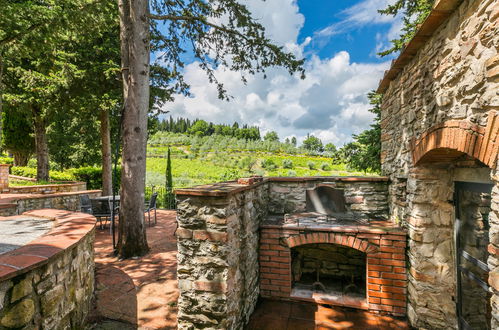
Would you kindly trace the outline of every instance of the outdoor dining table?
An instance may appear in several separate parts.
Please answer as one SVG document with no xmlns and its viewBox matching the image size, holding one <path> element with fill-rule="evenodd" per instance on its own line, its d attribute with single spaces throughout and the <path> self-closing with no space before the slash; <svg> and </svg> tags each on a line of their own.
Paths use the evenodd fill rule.
<svg viewBox="0 0 499 330">
<path fill-rule="evenodd" d="M 115 248 L 115 207 L 111 207 L 111 211 L 110 222 L 111 222 L 110 227 L 110 234 L 112 235 L 113 239 L 113 248 Z M 113 197 L 114 196 L 111 195 L 107 196 L 102 196 L 91 198 L 91 200 L 105 201 L 107 200 L 112 203 L 113 201 Z M 115 195 L 114 198 L 115 203 L 116 201 L 116 206 L 119 206 L 120 202 L 120 195 Z"/>
</svg>

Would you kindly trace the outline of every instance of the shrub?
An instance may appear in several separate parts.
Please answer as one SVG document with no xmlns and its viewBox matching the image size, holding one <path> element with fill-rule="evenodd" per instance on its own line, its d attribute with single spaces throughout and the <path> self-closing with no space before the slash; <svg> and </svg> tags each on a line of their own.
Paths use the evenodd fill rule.
<svg viewBox="0 0 499 330">
<path fill-rule="evenodd" d="M 277 166 L 272 159 L 263 159 L 261 163 L 262 168 L 264 168 L 268 170 L 273 170 L 277 168 Z"/>
<path fill-rule="evenodd" d="M 315 162 L 311 161 L 309 161 L 307 162 L 307 166 L 310 170 L 314 170 L 316 166 Z"/>
<path fill-rule="evenodd" d="M 32 178 L 36 178 L 37 171 L 36 168 L 26 167 L 18 167 L 14 166 L 16 167 L 11 167 L 11 174 L 26 177 Z M 60 172 L 62 171 L 51 171 L 49 172 L 50 180 L 55 181 L 73 181 L 76 179 L 70 171 Z"/>
<path fill-rule="evenodd" d="M 95 167 L 89 166 L 87 167 L 83 167 L 72 169 L 70 171 L 74 177 L 74 179 L 78 181 L 82 181 L 87 183 L 87 189 L 102 189 L 102 167 Z M 119 189 L 121 178 L 121 168 L 119 165 L 117 168 L 117 176 L 115 184 L 114 182 L 115 189 Z M 114 166 L 113 171 L 114 173 Z"/>
<path fill-rule="evenodd" d="M 326 171 L 330 171 L 331 169 L 330 165 L 326 162 L 323 162 L 320 166 L 321 170 Z"/>
<path fill-rule="evenodd" d="M 13 161 L 14 162 L 13 158 L 9 157 L 0 157 L 0 164 L 6 164 L 13 165 Z"/>
<path fill-rule="evenodd" d="M 288 176 L 293 177 L 297 175 L 296 171 L 292 170 L 289 170 L 287 174 Z"/>
<path fill-rule="evenodd" d="M 282 163 L 282 167 L 286 169 L 291 169 L 293 168 L 293 164 L 292 160 L 286 159 L 284 159 Z"/>
</svg>

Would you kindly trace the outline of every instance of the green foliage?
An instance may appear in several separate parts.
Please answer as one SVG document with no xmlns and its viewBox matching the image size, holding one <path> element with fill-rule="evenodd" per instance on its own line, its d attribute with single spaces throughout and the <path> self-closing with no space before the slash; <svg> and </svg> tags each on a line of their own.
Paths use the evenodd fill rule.
<svg viewBox="0 0 499 330">
<path fill-rule="evenodd" d="M 314 152 L 320 152 L 324 151 L 324 148 L 321 140 L 318 138 L 312 135 L 307 135 L 307 137 L 303 142 L 303 147 L 307 150 Z"/>
<path fill-rule="evenodd" d="M 297 172 L 293 170 L 289 170 L 287 173 L 287 176 L 293 177 L 297 176 Z"/>
<path fill-rule="evenodd" d="M 273 160 L 269 158 L 262 160 L 261 165 L 261 167 L 266 169 L 269 170 L 273 170 L 277 168 L 277 166 Z"/>
<path fill-rule="evenodd" d="M 30 156 L 34 153 L 35 143 L 33 136 L 33 130 L 31 122 L 28 119 L 22 112 L 18 111 L 12 106 L 7 105 L 3 107 L 2 139 L 3 147 L 14 155 L 15 165 L 20 166 L 26 166 Z"/>
<path fill-rule="evenodd" d="M 369 111 L 376 115 L 374 124 L 371 125 L 371 129 L 366 130 L 359 134 L 354 136 L 354 142 L 349 143 L 343 147 L 341 151 L 346 159 L 350 167 L 357 170 L 367 172 L 381 172 L 381 166 L 380 156 L 381 150 L 381 132 L 380 123 L 381 109 L 380 107 L 382 99 L 381 95 L 371 91 L 368 96 L 371 104 L 373 106 Z"/>
<path fill-rule="evenodd" d="M 36 168 L 24 167 L 14 166 L 12 167 L 11 168 L 11 174 L 30 178 L 36 178 L 36 174 L 37 174 Z M 54 181 L 74 181 L 75 179 L 74 175 L 70 172 L 52 171 L 50 171 L 50 179 Z"/>
<path fill-rule="evenodd" d="M 0 157 L 0 164 L 6 164 L 13 165 L 14 163 L 14 159 L 10 157 Z"/>
<path fill-rule="evenodd" d="M 171 159 L 170 148 L 168 148 L 167 155 L 166 169 L 165 176 L 165 186 L 166 190 L 164 198 L 164 206 L 169 209 L 174 209 L 175 207 L 175 197 L 173 193 L 173 179 L 172 174 Z"/>
<path fill-rule="evenodd" d="M 337 147 L 332 143 L 328 143 L 324 146 L 324 150 L 327 152 L 332 154 L 336 152 L 337 151 Z"/>
<path fill-rule="evenodd" d="M 257 161 L 256 159 L 250 156 L 246 156 L 246 157 L 241 158 L 239 162 L 238 161 L 239 168 L 245 170 L 250 173 L 253 171 L 253 167 L 254 167 Z"/>
<path fill-rule="evenodd" d="M 278 142 L 279 140 L 278 134 L 274 131 L 270 131 L 266 133 L 264 137 L 264 141 L 274 142 Z"/>
<path fill-rule="evenodd" d="M 286 169 L 292 169 L 293 167 L 293 161 L 289 159 L 284 159 L 282 162 L 282 167 Z"/>
<path fill-rule="evenodd" d="M 74 180 L 86 182 L 87 184 L 87 189 L 102 189 L 102 168 L 100 167 L 87 166 L 87 167 L 74 168 L 67 171 L 67 172 L 71 173 L 74 178 Z M 116 180 L 114 183 L 114 189 L 118 190 L 120 185 L 121 179 L 121 169 L 118 165 L 117 176 Z"/>
<path fill-rule="evenodd" d="M 308 161 L 307 163 L 307 167 L 311 170 L 314 170 L 316 166 L 316 163 L 312 161 Z"/>
<path fill-rule="evenodd" d="M 420 24 L 424 21 L 431 11 L 434 1 L 435 0 L 396 0 L 394 3 L 379 11 L 382 14 L 394 16 L 401 13 L 403 17 L 403 25 L 400 37 L 397 39 L 391 40 L 392 47 L 377 54 L 384 56 L 391 54 L 400 50 L 413 38 Z"/>
<path fill-rule="evenodd" d="M 330 171 L 331 169 L 331 167 L 329 163 L 325 162 L 323 162 L 322 164 L 321 162 L 320 168 L 321 170 L 326 171 Z"/>
</svg>

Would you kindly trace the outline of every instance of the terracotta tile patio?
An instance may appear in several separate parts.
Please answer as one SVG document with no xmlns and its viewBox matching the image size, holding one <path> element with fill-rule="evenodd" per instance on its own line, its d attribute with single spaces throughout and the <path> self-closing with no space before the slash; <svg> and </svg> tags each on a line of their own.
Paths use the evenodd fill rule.
<svg viewBox="0 0 499 330">
<path fill-rule="evenodd" d="M 365 311 L 341 307 L 334 307 L 318 305 L 311 303 L 289 302 L 277 301 L 268 299 L 264 299 L 259 302 L 255 311 L 252 316 L 246 330 L 296 330 L 355 329 L 361 330 L 378 329 L 409 329 L 406 322 L 387 316 L 376 315 Z"/>
<path fill-rule="evenodd" d="M 94 317 L 98 318 L 122 321 L 137 325 L 142 329 L 176 329 L 176 305 L 178 294 L 176 275 L 176 239 L 173 235 L 175 228 L 175 212 L 158 210 L 157 226 L 147 228 L 147 237 L 151 250 L 145 257 L 119 261 L 112 253 L 112 244 L 109 229 L 96 230 L 95 254 L 96 270 L 96 296 Z M 97 328 L 111 328 L 107 326 L 97 326 Z"/>
<path fill-rule="evenodd" d="M 175 211 L 158 211 L 158 222 L 156 226 L 147 228 L 148 241 L 152 252 L 141 258 L 118 261 L 112 254 L 111 239 L 108 229 L 96 231 L 95 253 L 96 269 L 96 295 L 95 308 L 93 317 L 98 321 L 94 329 L 118 329 L 122 330 L 135 329 L 137 324 L 139 329 L 176 329 L 176 305 L 178 294 L 176 275 L 176 240 L 173 234 L 175 227 Z M 301 330 L 338 329 L 408 329 L 406 322 L 391 317 L 374 315 L 367 312 L 353 309 L 321 306 L 312 303 L 286 302 L 264 299 L 259 302 L 246 329 L 251 330 L 280 330 L 297 329 Z M 125 323 L 113 323 L 108 320 L 127 322 L 130 326 Z"/>
</svg>

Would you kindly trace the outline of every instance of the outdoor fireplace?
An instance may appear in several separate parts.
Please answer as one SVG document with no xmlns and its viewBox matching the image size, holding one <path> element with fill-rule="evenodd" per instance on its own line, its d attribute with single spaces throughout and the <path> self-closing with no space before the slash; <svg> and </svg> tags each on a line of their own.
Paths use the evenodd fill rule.
<svg viewBox="0 0 499 330">
<path fill-rule="evenodd" d="M 383 199 L 383 193 L 373 190 L 367 184 L 352 191 L 338 182 L 320 182 L 303 191 L 305 204 L 295 212 L 269 215 L 262 224 L 260 246 L 260 280 L 261 296 L 268 297 L 309 301 L 319 303 L 386 312 L 398 315 L 405 315 L 406 284 L 405 247 L 406 232 L 383 219 L 379 209 L 366 202 L 367 197 L 372 201 Z M 275 189 L 284 193 L 284 189 Z M 364 203 L 363 208 L 358 205 Z"/>
<path fill-rule="evenodd" d="M 320 243 L 318 244 L 308 244 L 296 247 L 291 249 L 292 271 L 292 287 L 291 296 L 299 298 L 310 299 L 327 303 L 346 304 L 350 301 L 354 301 L 353 305 L 360 305 L 365 304 L 366 294 L 366 254 L 355 249 L 335 244 L 328 244 Z"/>
</svg>

